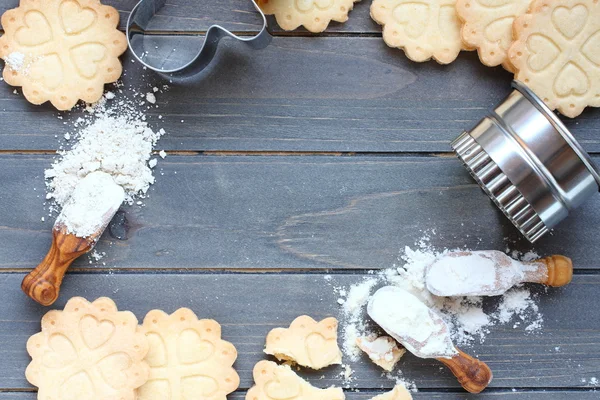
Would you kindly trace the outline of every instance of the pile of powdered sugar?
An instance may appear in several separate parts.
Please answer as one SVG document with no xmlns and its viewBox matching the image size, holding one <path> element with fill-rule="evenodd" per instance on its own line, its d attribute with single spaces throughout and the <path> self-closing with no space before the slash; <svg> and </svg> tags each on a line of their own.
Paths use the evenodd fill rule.
<svg viewBox="0 0 600 400">
<path fill-rule="evenodd" d="M 366 306 L 370 297 L 379 287 L 390 285 L 406 290 L 442 316 L 449 327 L 455 344 L 461 346 L 469 345 L 475 341 L 484 342 L 492 326 L 512 323 L 513 328 L 523 326 L 526 332 L 538 331 L 542 328 L 543 318 L 540 314 L 536 296 L 526 287 L 515 287 L 502 296 L 493 310 L 483 309 L 483 297 L 438 297 L 430 293 L 426 287 L 425 276 L 426 268 L 449 250 L 437 251 L 429 247 L 425 241 L 421 241 L 415 250 L 407 246 L 399 259 L 401 265 L 379 271 L 369 271 L 368 276 L 348 287 L 337 287 L 331 277 L 329 283 L 340 297 L 339 301 L 342 311 L 341 325 L 342 349 L 347 358 L 353 362 L 360 361 L 361 351 L 355 343 L 357 338 L 374 334 L 382 331 L 366 315 Z M 538 255 L 529 252 L 522 261 L 530 261 Z M 387 376 L 402 381 L 402 371 L 397 370 L 394 377 Z M 404 381 L 405 385 L 411 383 Z"/>
<path fill-rule="evenodd" d="M 76 131 L 65 134 L 65 138 L 74 139 L 75 142 L 70 150 L 59 152 L 60 158 L 44 173 L 47 179 L 48 199 L 54 199 L 60 206 L 64 205 L 80 181 L 93 171 L 102 171 L 112 176 L 115 182 L 125 190 L 125 201 L 132 204 L 137 196 L 143 196 L 155 180 L 152 169 L 156 164 L 156 159 L 151 160 L 154 145 L 164 133 L 163 128 L 156 132 L 149 127 L 142 112 L 136 110 L 135 106 L 125 100 L 108 102 L 105 96 L 102 101 L 90 108 L 88 117 L 78 119 L 74 127 Z"/>
</svg>

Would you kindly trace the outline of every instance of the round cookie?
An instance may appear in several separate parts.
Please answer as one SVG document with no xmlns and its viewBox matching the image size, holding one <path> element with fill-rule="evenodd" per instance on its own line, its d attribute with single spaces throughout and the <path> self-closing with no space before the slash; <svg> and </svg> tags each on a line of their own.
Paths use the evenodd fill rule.
<svg viewBox="0 0 600 400">
<path fill-rule="evenodd" d="M 557 109 L 564 115 L 572 118 L 577 116 L 588 106 L 600 107 L 600 3 L 596 0 L 535 0 L 532 4 L 529 12 L 515 20 L 514 26 L 515 42 L 508 51 L 509 59 L 516 69 L 515 78 L 528 85 L 551 109 Z"/>
<path fill-rule="evenodd" d="M 122 67 L 118 58 L 127 48 L 126 36 L 117 29 L 119 17 L 117 10 L 112 7 L 102 5 L 98 0 L 21 0 L 20 7 L 6 11 L 2 16 L 1 21 L 5 33 L 0 39 L 0 58 L 4 58 L 6 65 L 3 72 L 4 79 L 10 86 L 23 86 L 23 92 L 28 101 L 34 104 L 41 104 L 49 100 L 58 110 L 70 110 L 80 99 L 90 103 L 98 101 L 102 96 L 105 83 L 115 82 L 121 75 Z"/>
<path fill-rule="evenodd" d="M 118 311 L 114 302 L 107 298 L 100 298 L 91 303 L 82 298 L 76 297 L 68 301 L 63 311 L 50 311 L 42 319 L 42 331 L 29 339 L 27 343 L 27 351 L 33 359 L 26 370 L 26 377 L 29 382 L 39 388 L 38 399 L 86 400 L 103 399 L 113 399 L 132 400 L 136 399 L 135 390 L 146 382 L 149 372 L 148 365 L 143 361 L 148 351 L 148 342 L 143 334 L 137 332 L 139 322 L 131 312 Z"/>
<path fill-rule="evenodd" d="M 457 12 L 459 17 L 463 22 L 461 33 L 462 40 L 468 46 L 477 50 L 479 58 L 483 64 L 492 67 L 502 65 L 506 69 L 512 72 L 512 66 L 509 61 L 507 52 L 513 42 L 513 23 L 515 18 L 526 13 L 532 0 L 457 0 Z"/>
<path fill-rule="evenodd" d="M 374 21 L 383 26 L 383 38 L 388 46 L 403 49 L 409 59 L 418 62 L 423 62 L 433 58 L 441 64 L 448 64 L 456 59 L 461 50 L 469 49 L 463 45 L 460 35 L 461 24 L 456 12 L 456 0 L 425 0 L 418 2 L 407 0 L 373 0 L 371 7 L 371 16 Z"/>
<path fill-rule="evenodd" d="M 317 33 L 325 31 L 330 22 L 334 21 L 342 23 L 348 21 L 348 13 L 353 9 L 354 3 L 361 0 L 259 0 L 258 3 L 262 10 L 267 15 L 275 15 L 278 25 L 283 29 L 287 31 L 296 30 L 299 26 L 303 26 L 310 32 Z"/>
</svg>

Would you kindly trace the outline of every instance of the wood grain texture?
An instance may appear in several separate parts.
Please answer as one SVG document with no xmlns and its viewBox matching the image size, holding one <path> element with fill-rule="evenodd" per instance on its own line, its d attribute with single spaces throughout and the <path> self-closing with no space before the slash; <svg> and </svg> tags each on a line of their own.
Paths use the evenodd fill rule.
<svg viewBox="0 0 600 400">
<path fill-rule="evenodd" d="M 156 166 L 157 183 L 152 187 L 144 207 L 126 207 L 116 217 L 98 246 L 98 251 L 107 253 L 107 257 L 90 267 L 85 257 L 75 262 L 71 268 L 110 267 L 141 269 L 158 268 L 244 269 L 252 268 L 281 269 L 339 268 L 364 269 L 388 268 L 396 263 L 405 246 L 412 246 L 424 236 L 430 236 L 431 245 L 438 248 L 504 249 L 508 246 L 525 251 L 535 249 L 540 255 L 561 254 L 572 258 L 576 269 L 598 268 L 599 249 L 600 200 L 596 197 L 577 210 L 550 235 L 532 247 L 525 241 L 472 180 L 458 160 L 450 157 L 366 157 L 298 156 L 268 157 L 168 156 Z M 4 185 L 0 195 L 0 268 L 29 270 L 39 263 L 50 245 L 52 220 L 43 205 L 45 194 L 43 172 L 51 162 L 51 156 L 0 155 L 0 181 Z"/>
<path fill-rule="evenodd" d="M 475 53 L 464 53 L 450 66 L 441 66 L 434 62 L 421 64 L 410 62 L 401 51 L 390 49 L 378 38 L 319 37 L 315 38 L 276 38 L 266 50 L 252 51 L 230 40 L 224 40 L 213 65 L 204 75 L 190 82 L 171 83 L 168 92 L 158 94 L 156 107 L 143 106 L 152 126 L 164 128 L 168 132 L 159 145 L 168 150 L 224 151 L 320 151 L 343 152 L 451 152 L 450 142 L 464 130 L 469 129 L 509 92 L 512 76 L 500 68 L 493 69 L 481 65 Z M 59 114 L 50 105 L 32 106 L 6 84 L 0 81 L 0 119 L 4 122 L 0 134 L 0 150 L 56 150 L 65 132 L 74 130 L 70 124 L 82 115 L 82 110 Z M 575 121 L 564 120 L 587 151 L 600 152 L 600 109 L 589 109 Z M 125 88 L 134 88 L 138 96 L 168 82 L 153 73 L 144 70 L 128 56 L 124 60 L 126 72 L 123 78 Z M 126 89 L 118 98 L 134 96 L 131 89 Z"/>
<path fill-rule="evenodd" d="M 91 299 L 107 295 L 115 300 L 120 309 L 130 309 L 140 319 L 151 309 L 160 308 L 169 313 L 182 306 L 189 307 L 201 317 L 214 318 L 222 324 L 224 339 L 232 342 L 237 348 L 239 356 L 235 366 L 241 378 L 241 388 L 246 390 L 252 383 L 252 368 L 256 362 L 267 357 L 262 352 L 266 335 L 273 327 L 286 326 L 298 315 L 308 314 L 317 319 L 341 315 L 332 286 L 344 286 L 362 281 L 362 276 L 353 274 L 333 274 L 331 281 L 325 280 L 322 274 L 218 274 L 198 273 L 166 274 L 132 274 L 117 272 L 109 274 L 70 274 L 65 279 L 62 296 L 54 306 L 60 310 L 71 296 L 79 295 Z M 598 360 L 600 356 L 600 330 L 595 322 L 600 319 L 600 307 L 581 308 L 582 304 L 597 296 L 600 286 L 600 275 L 578 275 L 570 286 L 539 293 L 540 312 L 544 315 L 544 334 L 527 334 L 524 323 L 513 329 L 513 322 L 503 326 L 493 327 L 485 342 L 465 349 L 487 363 L 494 373 L 493 388 L 545 388 L 585 387 L 589 379 L 598 375 Z M 29 359 L 24 349 L 27 338 L 38 331 L 41 317 L 47 309 L 28 299 L 19 290 L 21 274 L 0 274 L 0 325 L 1 340 L 0 353 L 0 388 L 29 388 L 23 373 Z M 414 380 L 421 389 L 459 388 L 456 378 L 435 360 L 423 360 L 407 355 L 399 364 L 406 378 Z M 362 389 L 391 388 L 394 382 L 382 377 L 380 369 L 364 357 L 360 362 L 351 364 L 356 379 L 353 384 Z M 303 370 L 299 373 L 321 387 L 341 384 L 340 367 L 332 367 L 322 371 L 310 372 Z M 493 307 L 496 299 L 490 298 L 484 307 Z"/>
</svg>

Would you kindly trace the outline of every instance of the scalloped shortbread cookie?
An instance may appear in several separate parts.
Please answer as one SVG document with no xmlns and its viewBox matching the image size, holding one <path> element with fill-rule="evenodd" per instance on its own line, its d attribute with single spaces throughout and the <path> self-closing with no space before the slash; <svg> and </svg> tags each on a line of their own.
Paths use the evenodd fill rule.
<svg viewBox="0 0 600 400">
<path fill-rule="evenodd" d="M 274 356 L 279 360 L 292 361 L 300 365 L 317 370 L 335 364 L 342 364 L 342 355 L 337 342 L 337 335 L 338 321 L 334 318 L 327 318 L 317 323 L 314 319 L 308 316 L 300 316 L 293 321 L 289 328 L 275 328 L 267 335 L 265 353 Z"/>
<path fill-rule="evenodd" d="M 33 104 L 41 104 L 49 100 L 58 110 L 70 110 L 80 99 L 90 103 L 98 101 L 102 95 L 105 83 L 115 82 L 122 74 L 122 67 L 118 58 L 127 48 L 126 36 L 117 29 L 119 17 L 117 10 L 112 7 L 102 5 L 98 0 L 21 0 L 19 7 L 5 12 L 1 20 L 5 33 L 0 39 L 0 58 L 5 59 L 7 67 L 3 73 L 4 80 L 11 86 L 22 86 L 25 97 Z"/>
<path fill-rule="evenodd" d="M 365 337 L 357 338 L 357 346 L 368 355 L 372 362 L 389 372 L 391 372 L 396 364 L 407 351 L 403 348 L 399 348 L 397 342 L 392 338 L 388 336 L 379 336 L 374 335 Z"/>
<path fill-rule="evenodd" d="M 456 0 L 373 0 L 370 11 L 372 19 L 383 27 L 383 38 L 388 46 L 403 49 L 409 59 L 418 62 L 423 62 L 433 58 L 441 64 L 448 64 L 455 60 L 462 49 L 467 49 L 463 45 L 460 35 L 461 24 L 456 12 Z"/>
<path fill-rule="evenodd" d="M 245 400 L 272 400 L 276 399 L 295 400 L 345 400 L 343 389 L 337 388 L 319 389 L 314 387 L 294 373 L 288 365 L 279 365 L 270 361 L 261 361 L 255 365 L 253 373 L 255 384 L 247 393 Z"/>
<path fill-rule="evenodd" d="M 405 387 L 401 385 L 397 385 L 392 391 L 372 398 L 372 400 L 412 400 L 412 397 L 409 391 Z"/>
<path fill-rule="evenodd" d="M 50 311 L 42 319 L 42 331 L 28 339 L 27 350 L 32 359 L 26 371 L 26 377 L 28 381 L 39 388 L 38 399 L 82 400 L 111 399 L 135 400 L 135 390 L 146 382 L 149 372 L 148 365 L 143 361 L 148 351 L 148 342 L 143 334 L 137 332 L 138 319 L 130 312 L 118 311 L 114 302 L 107 298 L 100 298 L 91 303 L 82 298 L 76 297 L 68 301 L 63 311 Z"/>
<path fill-rule="evenodd" d="M 516 70 L 516 78 L 528 86 L 552 109 L 557 109 L 564 115 L 572 118 L 577 116 L 588 106 L 600 107 L 600 2 L 596 0 L 564 0 L 560 1 L 536 0 L 532 4 L 529 12 L 515 20 L 514 26 L 515 42 L 509 50 L 509 57 Z"/>
<path fill-rule="evenodd" d="M 361 0 L 259 0 L 259 4 L 264 13 L 268 15 L 275 15 L 278 25 L 283 29 L 288 31 L 297 29 L 300 26 L 304 26 L 308 31 L 316 33 L 325 31 L 331 20 L 342 23 L 348 21 L 348 13 L 353 9 L 354 3 Z"/>
<path fill-rule="evenodd" d="M 467 46 L 477 49 L 480 60 L 484 65 L 491 66 L 503 65 L 505 69 L 512 71 L 512 66 L 509 61 L 507 52 L 513 42 L 513 23 L 515 18 L 526 13 L 532 0 L 457 0 L 457 12 L 459 17 L 463 22 L 461 33 L 462 39 Z"/>
<path fill-rule="evenodd" d="M 158 310 L 149 311 L 140 329 L 149 341 L 150 347 L 146 360 L 150 367 L 150 375 L 147 383 L 138 389 L 138 400 L 189 399 L 226 400 L 226 396 L 237 389 L 239 385 L 239 376 L 232 367 L 237 357 L 237 351 L 232 344 L 221 339 L 221 327 L 216 321 L 205 319 L 199 320 L 192 310 L 183 307 L 170 315 Z"/>
</svg>

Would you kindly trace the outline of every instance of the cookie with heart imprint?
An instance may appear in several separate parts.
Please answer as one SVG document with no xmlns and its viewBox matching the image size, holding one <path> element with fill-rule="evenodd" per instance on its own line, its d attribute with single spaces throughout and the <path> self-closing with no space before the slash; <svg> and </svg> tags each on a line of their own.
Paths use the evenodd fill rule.
<svg viewBox="0 0 600 400">
<path fill-rule="evenodd" d="M 401 385 L 396 385 L 392 391 L 376 396 L 370 400 L 412 400 L 412 397 L 409 391 L 405 387 Z"/>
<path fill-rule="evenodd" d="M 103 94 L 104 84 L 114 82 L 121 76 L 122 66 L 119 57 L 127 48 L 127 42 L 124 34 L 117 29 L 119 14 L 115 8 L 103 5 L 97 0 L 21 0 L 19 7 L 5 12 L 1 19 L 4 35 L 0 37 L 0 58 L 4 59 L 6 64 L 3 73 L 3 78 L 9 85 L 22 87 L 23 93 L 29 102 L 39 105 L 49 100 L 58 110 L 70 110 L 80 99 L 90 103 L 98 101 Z"/>
<path fill-rule="evenodd" d="M 397 363 L 403 356 L 406 352 L 406 348 L 399 347 L 397 342 L 392 338 L 388 336 L 378 336 L 375 334 L 367 336 L 356 338 L 356 343 L 359 348 L 368 355 L 372 362 L 389 372 L 391 372 Z"/>
<path fill-rule="evenodd" d="M 337 388 L 320 389 L 314 387 L 294 373 L 289 365 L 278 365 L 274 362 L 268 361 L 260 361 L 255 366 L 253 370 L 255 385 L 247 393 L 245 399 L 248 400 L 345 400 L 343 389 Z"/>
<path fill-rule="evenodd" d="M 342 23 L 347 21 L 349 12 L 353 9 L 354 3 L 361 0 L 258 0 L 259 6 L 266 15 L 274 15 L 279 26 L 283 29 L 289 31 L 294 30 L 303 25 L 310 32 L 317 33 L 325 31 L 331 21 L 334 21 Z"/>
<path fill-rule="evenodd" d="M 600 3 L 596 0 L 564 0 L 560 1 L 534 0 L 528 13 L 516 19 L 514 25 L 515 42 L 509 49 L 509 57 L 516 70 L 515 78 L 528 86 L 552 109 L 556 109 L 566 116 L 573 118 L 581 114 L 587 106 L 600 107 Z"/>
<path fill-rule="evenodd" d="M 150 311 L 146 316 L 140 330 L 144 333 L 150 344 L 150 350 L 146 358 L 150 368 L 150 375 L 147 383 L 137 390 L 138 400 L 169 399 L 173 400 L 198 398 L 216 400 L 226 400 L 226 396 L 238 388 L 240 380 L 238 375 L 232 366 L 237 357 L 237 351 L 232 344 L 221 339 L 221 327 L 216 321 L 207 319 L 199 320 L 192 310 L 182 308 L 169 315 L 159 310 Z"/>
<path fill-rule="evenodd" d="M 334 318 L 327 318 L 319 322 L 308 316 L 304 315 L 297 318 L 292 322 L 289 328 L 275 328 L 267 335 L 265 353 L 274 356 L 279 360 L 291 361 L 303 366 L 318 370 L 333 364 L 342 364 L 342 355 L 337 342 L 337 335 L 338 321 Z"/>
<path fill-rule="evenodd" d="M 484 65 L 491 66 L 502 65 L 506 70 L 513 71 L 509 60 L 507 52 L 513 42 L 513 23 L 515 18 L 526 13 L 532 0 L 457 0 L 457 13 L 462 22 L 461 35 L 463 41 L 467 46 L 477 49 L 479 58 Z"/>
<path fill-rule="evenodd" d="M 432 58 L 441 64 L 448 64 L 456 59 L 461 50 L 468 50 L 469 48 L 463 45 L 460 35 L 461 24 L 456 12 L 456 0 L 374 0 L 370 10 L 371 16 L 374 21 L 383 26 L 383 38 L 386 44 L 391 47 L 403 49 L 409 59 L 418 62 L 428 61 Z"/>
<path fill-rule="evenodd" d="M 82 298 L 76 297 L 68 301 L 63 311 L 50 311 L 41 320 L 42 331 L 28 339 L 27 350 L 32 359 L 26 371 L 26 377 L 29 382 L 39 388 L 38 399 L 54 399 L 91 400 L 103 398 L 115 398 L 127 400 L 135 400 L 135 389 L 144 384 L 149 377 L 149 368 L 144 359 L 149 349 L 146 337 L 137 331 L 138 321 L 132 313 L 118 310 L 114 302 L 107 298 L 100 298 L 91 303 Z"/>
</svg>

